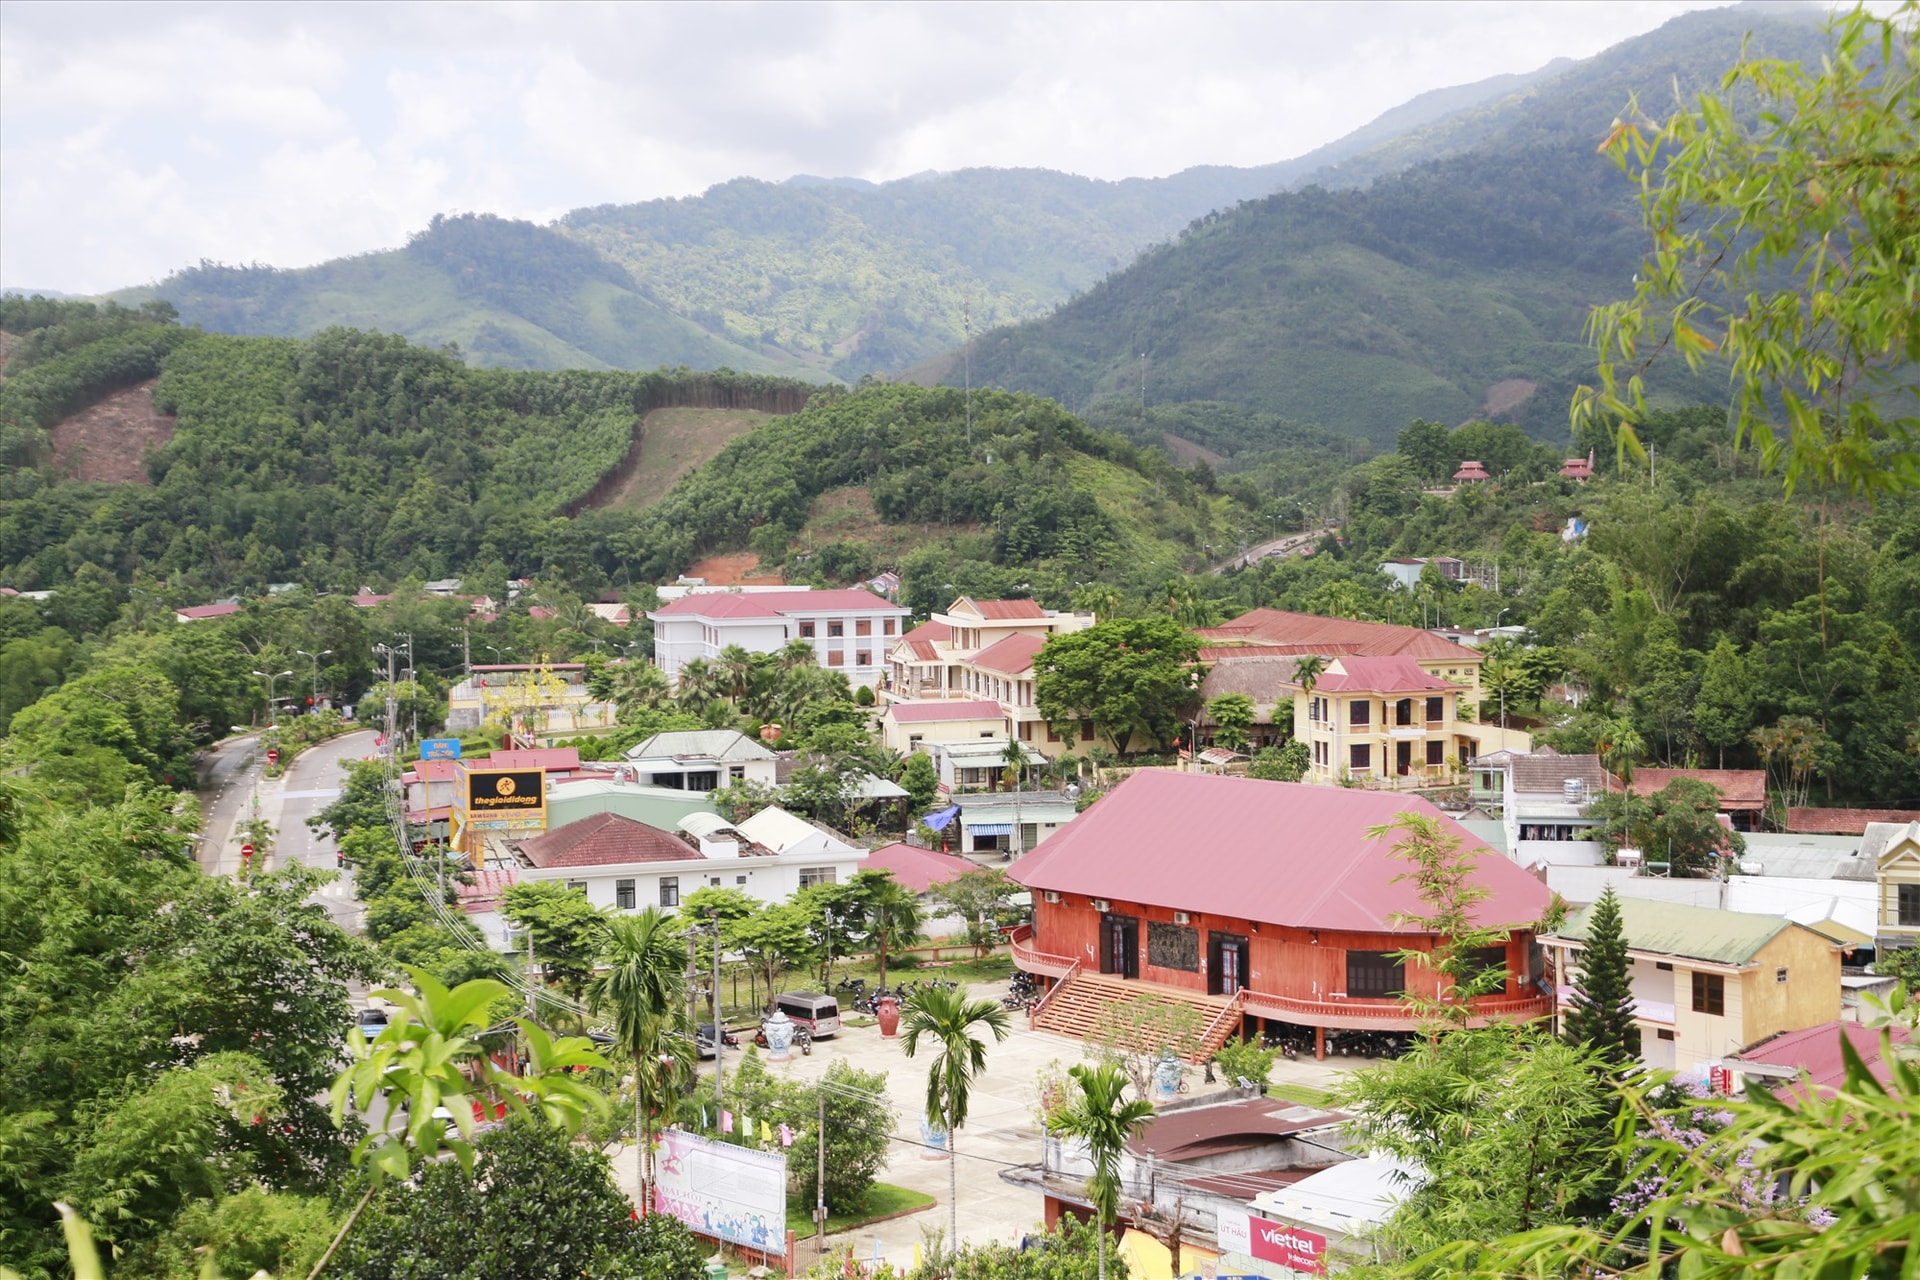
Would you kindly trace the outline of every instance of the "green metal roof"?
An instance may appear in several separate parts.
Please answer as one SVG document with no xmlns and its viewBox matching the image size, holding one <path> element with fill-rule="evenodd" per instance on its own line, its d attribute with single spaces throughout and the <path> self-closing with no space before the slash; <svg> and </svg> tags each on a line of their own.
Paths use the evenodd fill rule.
<svg viewBox="0 0 1920 1280">
<path fill-rule="evenodd" d="M 1729 965 L 1745 965 L 1781 931 L 1798 925 L 1783 917 L 1704 908 L 1635 898 L 1618 897 L 1626 942 L 1631 950 L 1676 956 Z M 1590 905 L 1574 913 L 1552 936 L 1584 944 L 1593 909 Z"/>
</svg>

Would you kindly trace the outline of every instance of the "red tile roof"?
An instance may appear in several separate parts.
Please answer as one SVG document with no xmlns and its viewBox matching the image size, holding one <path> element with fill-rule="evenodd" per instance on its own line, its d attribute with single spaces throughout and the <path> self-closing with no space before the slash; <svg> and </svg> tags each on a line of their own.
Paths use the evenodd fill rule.
<svg viewBox="0 0 1920 1280">
<path fill-rule="evenodd" d="M 926 892 L 933 885 L 946 883 L 976 868 L 974 864 L 964 858 L 896 842 L 870 852 L 860 869 L 870 871 L 891 872 L 896 881 L 917 894 Z"/>
<path fill-rule="evenodd" d="M 1840 1041 L 1843 1033 L 1876 1079 L 1886 1083 L 1890 1078 L 1890 1068 L 1881 1056 L 1880 1030 L 1855 1023 L 1831 1022 L 1805 1030 L 1783 1034 L 1730 1058 L 1735 1065 L 1747 1062 L 1804 1071 L 1816 1093 L 1831 1095 L 1845 1080 L 1845 1067 Z M 1892 1027 L 1894 1044 L 1910 1043 L 1911 1035 L 1904 1027 Z M 1801 1089 L 1788 1084 L 1779 1090 L 1782 1098 L 1791 1101 Z"/>
<path fill-rule="evenodd" d="M 1788 832 L 1799 834 L 1863 835 L 1868 823 L 1905 823 L 1920 820 L 1920 810 L 1854 809 L 1811 807 L 1797 807 L 1788 809 L 1786 828 Z"/>
<path fill-rule="evenodd" d="M 972 660 L 972 665 L 1010 675 L 1016 675 L 1031 670 L 1035 656 L 1045 644 L 1045 638 L 1023 634 L 1015 634 L 998 641 L 976 654 Z"/>
<path fill-rule="evenodd" d="M 704 592 L 690 594 L 655 611 L 653 617 L 701 617 L 713 619 L 771 617 L 868 610 L 899 611 L 901 607 L 870 591 L 854 588 L 816 591 L 800 590 L 765 592 Z"/>
<path fill-rule="evenodd" d="M 1045 611 L 1036 601 L 1029 599 L 1010 600 L 974 600 L 970 601 L 983 619 L 993 620 L 1038 619 L 1046 617 Z"/>
<path fill-rule="evenodd" d="M 518 871 L 511 869 L 484 869 L 473 873 L 473 884 L 460 883 L 456 887 L 459 908 L 470 913 L 499 911 L 506 889 L 518 882 Z"/>
<path fill-rule="evenodd" d="M 1765 786 L 1766 778 L 1764 770 L 1673 769 L 1644 767 L 1635 769 L 1630 786 L 1632 793 L 1639 796 L 1648 796 L 1663 789 L 1675 779 L 1689 778 L 1708 783 L 1720 791 L 1722 808 L 1730 810 L 1762 810 L 1766 804 Z"/>
<path fill-rule="evenodd" d="M 350 597 L 352 604 L 357 607 L 364 608 L 371 608 L 387 602 L 391 597 L 386 594 L 359 593 Z"/>
<path fill-rule="evenodd" d="M 1398 656 L 1476 664 L 1484 659 L 1475 651 L 1418 628 L 1371 622 L 1331 618 L 1264 608 L 1252 610 L 1220 627 L 1200 629 L 1197 634 L 1204 640 L 1240 641 L 1247 644 L 1299 646 L 1297 652 L 1329 655 Z"/>
<path fill-rule="evenodd" d="M 1456 480 L 1482 480 L 1489 479 L 1490 475 L 1482 463 L 1476 460 L 1463 461 L 1459 468 L 1454 474 L 1452 478 Z"/>
<path fill-rule="evenodd" d="M 242 606 L 236 603 L 218 603 L 212 604 L 186 607 L 175 610 L 177 617 L 184 620 L 201 620 L 235 614 L 241 611 Z"/>
<path fill-rule="evenodd" d="M 1480 853 L 1473 879 L 1491 893 L 1473 912 L 1479 924 L 1525 927 L 1540 919 L 1550 902 L 1548 888 L 1523 869 L 1490 849 L 1424 799 L 1387 793 L 1145 769 L 1136 774 L 1010 868 L 1012 877 L 1030 888 L 1073 893 L 1290 926 L 1381 933 L 1414 932 L 1391 918 L 1425 909 L 1407 876 L 1411 865 L 1391 854 L 1388 841 L 1370 839 L 1365 831 L 1408 811 L 1439 819 L 1443 829 Z"/>
<path fill-rule="evenodd" d="M 1329 671 L 1320 675 L 1316 683 L 1316 691 L 1343 693 L 1364 692 L 1397 693 L 1457 691 L 1461 686 L 1430 676 L 1410 657 L 1367 657 L 1342 655 L 1337 660 L 1342 672 Z"/>
<path fill-rule="evenodd" d="M 897 723 L 907 723 L 988 719 L 1005 720 L 1005 713 L 998 703 L 989 701 L 927 700 L 893 704 L 888 711 Z"/>
<path fill-rule="evenodd" d="M 700 850 L 663 831 L 618 814 L 602 813 L 571 823 L 542 835 L 517 842 L 520 851 L 538 868 L 591 866 L 700 859 Z"/>
<path fill-rule="evenodd" d="M 915 657 L 922 661 L 935 661 L 940 658 L 935 644 L 951 642 L 953 629 L 949 624 L 930 621 L 921 624 L 906 632 L 902 639 L 911 646 Z"/>
</svg>

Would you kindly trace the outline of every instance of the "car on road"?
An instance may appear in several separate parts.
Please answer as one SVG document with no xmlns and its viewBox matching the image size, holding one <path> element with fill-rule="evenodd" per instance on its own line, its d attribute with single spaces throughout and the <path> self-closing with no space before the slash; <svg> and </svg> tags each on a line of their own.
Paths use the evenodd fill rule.
<svg viewBox="0 0 1920 1280">
<path fill-rule="evenodd" d="M 355 1024 L 365 1038 L 372 1039 L 383 1033 L 389 1024 L 389 1018 L 385 1010 L 377 1007 L 368 1007 L 356 1011 Z"/>
</svg>

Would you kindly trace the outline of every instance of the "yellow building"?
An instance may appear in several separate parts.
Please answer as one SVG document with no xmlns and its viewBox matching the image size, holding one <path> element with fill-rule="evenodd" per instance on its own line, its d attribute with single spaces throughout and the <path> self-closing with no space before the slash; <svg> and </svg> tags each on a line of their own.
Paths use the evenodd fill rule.
<svg viewBox="0 0 1920 1280">
<path fill-rule="evenodd" d="M 908 708 L 935 702 L 994 703 L 1006 721 L 1000 736 L 1010 734 L 1030 749 L 1051 757 L 1083 750 L 1095 741 L 1091 724 L 1082 724 L 1075 735 L 1059 735 L 1035 706 L 1033 659 L 1052 635 L 1074 633 L 1095 625 L 1095 615 L 1048 610 L 1031 600 L 979 600 L 963 597 L 906 634 L 888 652 L 889 671 L 881 690 L 883 703 Z M 890 748 L 910 751 L 911 745 L 896 745 L 917 732 L 931 742 L 933 729 L 904 730 L 893 727 L 894 716 L 882 716 Z M 946 717 L 927 712 L 916 723 L 929 726 L 947 721 Z M 964 729 L 948 736 L 986 736 Z"/>
<path fill-rule="evenodd" d="M 1642 1039 L 1642 1060 L 1649 1066 L 1693 1074 L 1773 1035 L 1814 1027 L 1840 1018 L 1842 990 L 1840 948 L 1830 938 L 1784 917 L 1718 910 L 1635 898 L 1618 900 L 1629 954 L 1629 978 Z M 1563 1017 L 1570 1004 L 1593 908 L 1585 908 L 1571 916 L 1562 928 L 1538 940 L 1554 959 L 1554 972 L 1560 976 L 1558 1009 Z"/>
<path fill-rule="evenodd" d="M 1863 840 L 1862 854 L 1874 858 L 1877 889 L 1876 947 L 1880 952 L 1920 946 L 1920 821 L 1900 825 L 1871 823 Z"/>
<path fill-rule="evenodd" d="M 1325 784 L 1347 780 L 1395 788 L 1429 787 L 1450 782 L 1479 751 L 1478 726 L 1460 718 L 1463 686 L 1432 675 L 1411 657 L 1341 657 L 1331 658 L 1310 684 L 1302 678 L 1288 683 L 1294 691 L 1293 732 L 1311 747 L 1311 768 L 1303 781 Z"/>
</svg>

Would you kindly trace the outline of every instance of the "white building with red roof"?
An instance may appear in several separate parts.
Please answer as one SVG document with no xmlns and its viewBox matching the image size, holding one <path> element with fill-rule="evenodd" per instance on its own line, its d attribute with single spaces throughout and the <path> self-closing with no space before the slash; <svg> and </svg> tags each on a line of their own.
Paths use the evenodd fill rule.
<svg viewBox="0 0 1920 1280">
<path fill-rule="evenodd" d="M 735 644 L 752 653 L 775 653 L 797 638 L 811 644 L 821 667 L 844 674 L 852 685 L 873 688 L 882 682 L 889 648 L 900 638 L 910 611 L 868 590 L 858 588 L 815 591 L 803 587 L 781 590 L 748 592 L 716 591 L 690 593 L 648 614 L 655 624 L 654 662 L 672 680 L 690 660 L 714 660 L 723 649 Z"/>
<path fill-rule="evenodd" d="M 1551 903 L 1547 886 L 1485 845 L 1423 799 L 1387 793 L 1150 770 L 1135 774 L 1066 828 L 1011 866 L 1010 875 L 1034 894 L 1034 924 L 1014 936 L 1015 963 L 1059 986 L 1035 1013 L 1035 1026 L 1079 1035 L 1107 1002 L 1151 992 L 1192 1005 L 1201 1014 L 1206 1052 L 1261 1021 L 1315 1029 L 1323 1045 L 1327 1030 L 1413 1031 L 1417 1018 L 1400 993 L 1437 994 L 1435 973 L 1394 960 L 1395 951 L 1432 949 L 1437 940 L 1403 918 L 1425 912 L 1405 860 L 1367 832 L 1409 811 L 1433 818 L 1478 856 L 1470 879 L 1488 895 L 1472 909 L 1476 924 L 1510 930 L 1508 942 L 1476 961 L 1504 966 L 1508 977 L 1501 992 L 1474 1000 L 1470 1022 L 1547 1017 L 1555 1005 L 1533 968 L 1533 932 Z"/>
<path fill-rule="evenodd" d="M 999 707 L 1006 726 L 1001 735 L 1014 737 L 1030 749 L 1056 757 L 1080 744 L 1056 735 L 1035 706 L 1033 659 L 1051 636 L 1084 630 L 1098 621 L 1093 614 L 1047 610 L 1031 599 L 984 600 L 962 597 L 905 636 L 889 649 L 889 671 L 881 694 L 898 707 L 938 701 L 991 702 Z M 889 745 L 898 750 L 910 750 L 910 732 L 890 731 Z M 1083 726 L 1090 744 L 1091 726 Z"/>
</svg>

